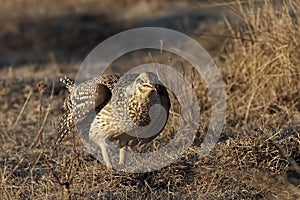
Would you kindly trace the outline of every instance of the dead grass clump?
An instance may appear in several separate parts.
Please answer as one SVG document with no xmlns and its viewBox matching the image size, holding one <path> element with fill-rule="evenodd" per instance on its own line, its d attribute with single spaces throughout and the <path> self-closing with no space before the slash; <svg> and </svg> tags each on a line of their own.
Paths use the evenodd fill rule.
<svg viewBox="0 0 300 200">
<path fill-rule="evenodd" d="M 194 160 L 186 159 L 195 165 L 193 169 L 194 175 L 194 180 L 197 180 L 197 188 L 207 197 L 214 199 L 269 199 L 276 197 L 282 199 L 299 199 L 299 180 L 295 177 L 294 183 L 291 177 L 285 177 L 288 170 L 294 171 L 294 177 L 298 173 L 299 167 L 300 138 L 299 136 L 300 126 L 295 126 L 285 127 L 279 130 L 269 127 L 262 129 L 250 129 L 247 131 L 235 131 L 236 134 L 220 140 L 210 154 L 199 160 Z M 200 152 L 195 146 L 193 152 Z M 192 153 L 187 156 L 191 157 Z"/>
<path fill-rule="evenodd" d="M 300 28 L 297 15 L 300 11 L 300 4 L 296 1 L 283 1 L 282 5 L 277 7 L 270 0 L 265 0 L 261 7 L 254 6 L 254 1 L 249 0 L 247 7 L 238 1 L 238 8 L 233 8 L 237 15 L 241 17 L 244 24 L 241 28 L 236 28 L 228 22 L 228 26 L 235 38 L 240 38 L 226 45 L 224 59 L 224 70 L 228 99 L 227 106 L 230 117 L 247 122 L 255 123 L 260 122 L 270 123 L 276 125 L 293 121 L 297 112 L 299 115 L 299 90 L 300 70 L 299 66 L 300 60 L 299 52 Z"/>
</svg>

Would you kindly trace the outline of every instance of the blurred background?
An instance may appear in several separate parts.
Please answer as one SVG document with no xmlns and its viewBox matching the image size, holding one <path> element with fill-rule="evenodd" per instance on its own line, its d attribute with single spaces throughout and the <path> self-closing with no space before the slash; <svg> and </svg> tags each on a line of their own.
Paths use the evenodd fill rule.
<svg viewBox="0 0 300 200">
<path fill-rule="evenodd" d="M 151 1 L 147 0 L 126 0 L 122 1 L 112 0 L 104 0 L 100 1 L 96 0 L 66 0 L 62 1 L 56 0 L 51 1 L 19 0 L 6 1 L 2 0 L 0 10 L 0 67 L 9 66 L 18 66 L 30 63 L 42 64 L 53 61 L 66 63 L 82 61 L 89 51 L 90 51 L 98 44 L 105 39 L 121 31 L 136 27 L 149 26 L 157 26 L 174 29 L 188 34 L 193 37 L 199 37 L 202 33 L 202 45 L 211 51 L 221 38 L 215 35 L 220 32 L 220 23 L 222 23 L 222 17 L 227 13 L 226 6 L 231 5 L 222 3 L 218 5 L 218 1 L 204 1 L 188 0 L 184 1 L 158 0 Z M 204 36 L 209 33 L 211 36 Z"/>
</svg>

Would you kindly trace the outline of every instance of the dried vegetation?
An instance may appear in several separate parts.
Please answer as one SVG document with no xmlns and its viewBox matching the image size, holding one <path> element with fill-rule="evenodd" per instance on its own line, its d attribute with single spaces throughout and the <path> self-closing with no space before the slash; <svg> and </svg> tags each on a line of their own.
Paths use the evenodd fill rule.
<svg viewBox="0 0 300 200">
<path fill-rule="evenodd" d="M 260 6 L 255 6 L 254 1 L 245 2 L 237 1 L 231 4 L 224 3 L 241 22 L 234 25 L 230 19 L 224 19 L 228 37 L 224 42 L 222 53 L 214 58 L 222 74 L 227 94 L 227 115 L 225 127 L 217 144 L 207 157 L 200 158 L 199 153 L 210 111 L 208 106 L 201 106 L 202 114 L 199 133 L 194 143 L 178 161 L 158 171 L 136 174 L 108 170 L 87 152 L 76 135 L 70 135 L 57 150 L 53 146 L 56 136 L 55 130 L 59 117 L 62 113 L 62 97 L 66 95 L 66 91 L 58 81 L 62 71 L 59 63 L 52 63 L 42 68 L 33 65 L 23 66 L 19 69 L 9 67 L 1 69 L 0 92 L 0 119 L 0 195 L 4 199 L 161 199 L 300 199 L 300 193 L 300 84 L 300 57 L 299 53 L 300 45 L 300 4 L 296 1 L 288 0 L 280 2 L 280 5 L 267 0 L 259 2 Z M 207 90 L 203 84 L 194 83 L 197 95 L 201 96 L 199 105 L 208 105 Z M 35 71 L 35 78 L 31 73 Z M 188 72 L 184 76 L 191 76 Z"/>
</svg>

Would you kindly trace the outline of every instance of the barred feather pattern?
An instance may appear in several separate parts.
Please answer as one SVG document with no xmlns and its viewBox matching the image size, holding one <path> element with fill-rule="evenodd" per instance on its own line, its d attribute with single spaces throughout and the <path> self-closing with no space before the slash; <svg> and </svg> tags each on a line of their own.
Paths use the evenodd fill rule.
<svg viewBox="0 0 300 200">
<path fill-rule="evenodd" d="M 170 106 L 170 101 L 167 90 L 162 85 L 154 73 L 148 72 L 140 74 L 126 74 L 120 78 L 119 75 L 113 74 L 104 75 L 99 77 L 82 83 L 77 86 L 73 84 L 71 80 L 64 81 L 70 93 L 66 99 L 64 107 L 66 111 L 59 124 L 57 145 L 68 133 L 74 131 L 75 121 L 86 116 L 91 111 L 96 111 L 96 114 L 90 125 L 89 134 L 89 139 L 100 147 L 104 161 L 109 168 L 111 168 L 111 163 L 108 154 L 108 148 L 107 140 L 117 140 L 121 148 L 120 155 L 120 164 L 124 163 L 124 151 L 127 147 L 131 147 L 141 143 L 145 143 L 154 139 L 162 130 L 150 137 L 141 138 L 126 134 L 136 126 L 147 126 L 151 121 L 149 111 L 152 105 L 157 104 L 162 105 L 165 109 L 168 117 Z"/>
<path fill-rule="evenodd" d="M 111 91 L 119 79 L 120 78 L 118 74 L 107 74 L 88 81 L 82 83 L 77 86 L 70 78 L 66 77 L 60 80 L 63 84 L 64 83 L 69 92 L 69 94 L 66 98 L 63 105 L 65 112 L 61 118 L 59 122 L 58 129 L 57 133 L 58 137 L 55 144 L 56 146 L 60 144 L 67 134 L 75 131 L 75 121 L 86 116 L 91 110 L 95 109 L 99 111 L 109 101 L 110 97 L 107 98 L 107 101 L 102 102 L 100 105 L 95 105 L 95 95 L 97 91 L 97 85 L 105 86 Z"/>
</svg>

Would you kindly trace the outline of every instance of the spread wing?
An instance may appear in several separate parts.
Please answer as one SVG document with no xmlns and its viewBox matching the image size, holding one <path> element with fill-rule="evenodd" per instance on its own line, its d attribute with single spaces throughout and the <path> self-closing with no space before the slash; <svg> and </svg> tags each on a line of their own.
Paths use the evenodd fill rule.
<svg viewBox="0 0 300 200">
<path fill-rule="evenodd" d="M 95 110 L 97 114 L 110 100 L 112 95 L 112 94 L 111 90 L 106 86 L 102 84 L 97 84 L 96 88 L 95 97 Z"/>
<path fill-rule="evenodd" d="M 64 106 L 66 110 L 59 122 L 57 133 L 59 135 L 55 144 L 58 145 L 63 139 L 69 133 L 74 131 L 75 127 L 76 120 L 84 121 L 84 123 L 90 125 L 92 119 L 110 100 L 112 95 L 111 91 L 108 86 L 101 83 L 96 79 L 88 81 L 81 84 L 73 90 L 65 100 L 65 104 L 69 104 L 66 106 Z"/>
</svg>

